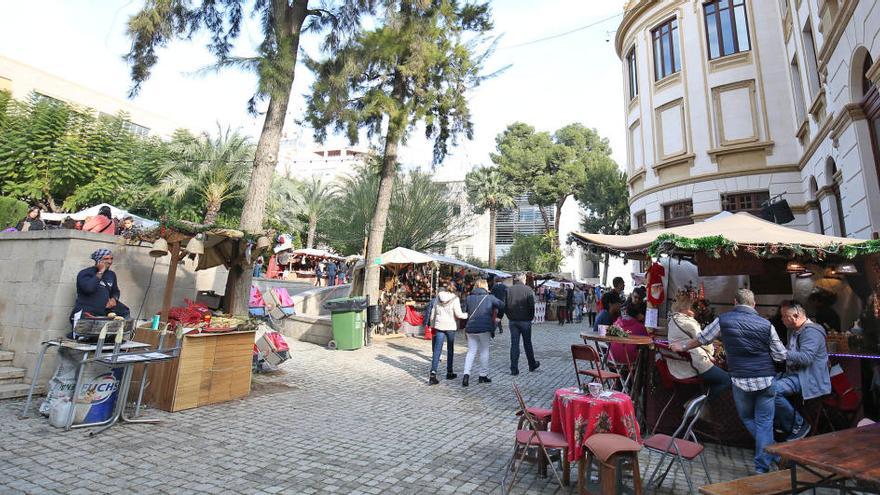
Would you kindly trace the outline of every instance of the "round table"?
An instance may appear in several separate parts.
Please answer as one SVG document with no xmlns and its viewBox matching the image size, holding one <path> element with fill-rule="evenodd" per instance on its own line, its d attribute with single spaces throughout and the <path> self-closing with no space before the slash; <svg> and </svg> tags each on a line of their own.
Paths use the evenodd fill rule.
<svg viewBox="0 0 880 495">
<path fill-rule="evenodd" d="M 633 404 L 629 396 L 620 392 L 613 392 L 609 395 L 596 398 L 579 391 L 577 387 L 569 387 L 556 390 L 552 408 L 551 431 L 563 433 L 569 445 L 569 461 L 573 462 L 582 458 L 584 441 L 594 433 L 612 433 L 622 435 L 640 442 L 640 432 Z"/>
</svg>

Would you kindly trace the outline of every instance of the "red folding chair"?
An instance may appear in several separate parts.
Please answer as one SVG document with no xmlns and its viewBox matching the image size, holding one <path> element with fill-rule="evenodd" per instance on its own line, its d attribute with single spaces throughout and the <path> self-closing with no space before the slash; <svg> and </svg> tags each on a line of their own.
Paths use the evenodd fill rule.
<svg viewBox="0 0 880 495">
<path fill-rule="evenodd" d="M 502 494 L 509 493 L 515 483 L 519 470 L 525 460 L 529 450 L 535 448 L 539 449 L 537 453 L 539 471 L 543 471 L 545 463 L 550 466 L 558 483 L 563 490 L 569 482 L 570 470 L 568 455 L 569 446 L 565 436 L 560 433 L 540 430 L 536 420 L 525 403 L 518 385 L 513 384 L 514 392 L 522 412 L 522 416 L 528 424 L 529 429 L 517 429 L 513 453 L 505 468 L 505 474 L 502 480 Z M 549 450 L 558 450 L 562 462 L 563 478 L 560 478 L 556 468 L 550 460 Z M 511 477 L 509 485 L 507 481 L 509 475 Z"/>
<path fill-rule="evenodd" d="M 677 396 L 678 388 L 676 385 L 698 385 L 705 386 L 704 381 L 697 375 L 690 378 L 676 378 L 669 370 L 667 361 L 687 362 L 697 374 L 697 370 L 693 365 L 690 353 L 673 351 L 668 345 L 660 342 L 656 342 L 655 347 L 662 359 L 658 360 L 655 364 L 661 379 L 661 383 L 664 388 L 672 390 L 672 395 L 662 409 L 652 430 L 652 434 L 654 434 L 664 415 L 668 408 Z"/>
<path fill-rule="evenodd" d="M 590 382 L 597 381 L 605 386 L 608 381 L 612 382 L 608 388 L 613 388 L 615 381 L 620 382 L 621 378 L 620 374 L 602 369 L 601 360 L 598 353 L 595 348 L 589 345 L 581 345 L 575 344 L 571 346 L 572 356 L 579 388 L 582 388 L 581 376 L 587 376 L 591 378 Z M 577 362 L 582 361 L 587 363 L 587 367 L 581 368 Z"/>
<path fill-rule="evenodd" d="M 648 452 L 648 458 L 645 470 L 645 475 L 650 469 L 652 455 L 656 453 L 660 454 L 660 461 L 652 472 L 647 484 L 647 490 L 659 488 L 674 464 L 677 463 L 689 486 L 689 493 L 695 494 L 692 478 L 691 480 L 692 470 L 685 467 L 684 460 L 693 463 L 698 457 L 705 472 L 708 484 L 712 483 L 707 464 L 703 454 L 704 448 L 692 430 L 707 399 L 707 395 L 702 395 L 689 403 L 685 411 L 682 422 L 672 435 L 655 434 L 645 440 L 643 446 Z M 655 478 L 668 458 L 670 462 L 662 474 L 658 479 L 654 488 Z"/>
</svg>

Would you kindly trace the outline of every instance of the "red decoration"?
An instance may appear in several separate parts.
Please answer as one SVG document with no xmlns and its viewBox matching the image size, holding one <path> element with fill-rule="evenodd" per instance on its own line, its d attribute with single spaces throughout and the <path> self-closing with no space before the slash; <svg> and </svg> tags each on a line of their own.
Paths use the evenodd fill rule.
<svg viewBox="0 0 880 495">
<path fill-rule="evenodd" d="M 662 304 L 665 299 L 665 293 L 663 279 L 665 275 L 665 269 L 659 262 L 654 262 L 651 267 L 647 270 L 647 300 L 652 306 L 656 307 Z"/>
</svg>

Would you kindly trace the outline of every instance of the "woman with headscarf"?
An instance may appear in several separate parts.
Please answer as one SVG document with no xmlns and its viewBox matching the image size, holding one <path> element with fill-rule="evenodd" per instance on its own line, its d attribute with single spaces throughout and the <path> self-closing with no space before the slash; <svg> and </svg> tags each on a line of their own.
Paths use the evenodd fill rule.
<svg viewBox="0 0 880 495">
<path fill-rule="evenodd" d="M 91 258 L 95 264 L 80 271 L 77 276 L 76 285 L 77 296 L 71 316 L 72 322 L 84 316 L 107 316 L 110 312 L 127 319 L 130 315 L 129 308 L 119 301 L 120 293 L 116 274 L 110 268 L 113 262 L 113 254 L 111 250 L 103 248 L 92 253 Z"/>
<path fill-rule="evenodd" d="M 40 207 L 34 206 L 29 208 L 27 216 L 17 224 L 16 229 L 23 232 L 30 231 L 45 230 L 45 222 L 40 218 L 41 212 Z"/>
<path fill-rule="evenodd" d="M 82 228 L 83 232 L 93 232 L 114 235 L 116 234 L 116 224 L 112 218 L 112 213 L 109 206 L 104 205 L 99 210 L 98 215 L 88 218 Z"/>
</svg>

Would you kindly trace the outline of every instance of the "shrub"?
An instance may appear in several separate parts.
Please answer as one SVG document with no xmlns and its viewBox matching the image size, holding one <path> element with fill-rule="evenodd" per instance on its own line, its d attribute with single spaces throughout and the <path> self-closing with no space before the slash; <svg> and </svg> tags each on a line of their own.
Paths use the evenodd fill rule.
<svg viewBox="0 0 880 495">
<path fill-rule="evenodd" d="M 18 222 L 22 220 L 26 216 L 28 209 L 27 203 L 14 198 L 4 196 L 0 196 L 0 230 L 16 226 Z"/>
</svg>

